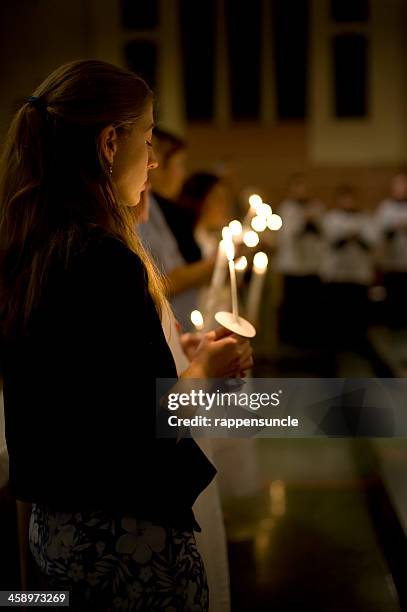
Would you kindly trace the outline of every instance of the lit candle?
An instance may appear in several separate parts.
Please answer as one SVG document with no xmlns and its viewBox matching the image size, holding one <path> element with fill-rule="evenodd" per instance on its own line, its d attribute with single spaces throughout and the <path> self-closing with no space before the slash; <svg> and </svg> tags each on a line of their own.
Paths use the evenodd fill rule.
<svg viewBox="0 0 407 612">
<path fill-rule="evenodd" d="M 225 281 L 226 275 L 226 265 L 227 259 L 224 246 L 224 242 L 225 241 L 221 240 L 218 247 L 216 259 L 208 294 L 206 306 L 206 313 L 209 313 L 213 308 L 217 293 L 223 286 Z"/>
<path fill-rule="evenodd" d="M 212 324 L 213 316 L 215 313 L 217 299 L 219 294 L 225 283 L 227 272 L 227 258 L 225 248 L 225 240 L 231 240 L 232 232 L 228 227 L 223 227 L 222 234 L 223 238 L 220 242 L 218 248 L 210 286 L 208 292 L 205 307 L 204 319 L 206 323 L 206 327 L 210 328 Z"/>
<path fill-rule="evenodd" d="M 257 215 L 252 218 L 251 223 L 251 227 L 257 232 L 263 232 L 267 227 L 267 219 L 265 216 L 261 215 Z"/>
<path fill-rule="evenodd" d="M 238 321 L 238 300 L 237 287 L 235 266 L 234 262 L 234 258 L 235 250 L 232 238 L 232 234 L 226 235 L 225 232 L 224 238 L 225 246 L 225 250 L 229 265 L 231 287 L 232 309 L 232 313 L 235 321 Z"/>
<path fill-rule="evenodd" d="M 260 195 L 256 194 L 252 194 L 249 198 L 249 203 L 251 207 L 255 210 L 263 204 L 263 201 Z"/>
<path fill-rule="evenodd" d="M 237 259 L 234 263 L 236 274 L 238 284 L 239 286 L 244 276 L 244 273 L 247 268 L 248 262 L 247 263 L 247 258 L 244 256 L 242 256 Z"/>
<path fill-rule="evenodd" d="M 235 270 L 241 272 L 243 272 L 247 267 L 247 258 L 244 256 L 240 256 L 235 262 Z"/>
<path fill-rule="evenodd" d="M 271 214 L 268 220 L 268 226 L 270 230 L 277 231 L 282 227 L 283 222 L 281 217 L 277 214 Z"/>
<path fill-rule="evenodd" d="M 249 209 L 243 221 L 243 231 L 248 229 L 250 226 L 251 219 L 260 211 L 263 203 L 261 196 L 257 194 L 252 194 L 249 198 Z"/>
<path fill-rule="evenodd" d="M 247 318 L 251 321 L 257 321 L 259 307 L 268 263 L 268 258 L 265 252 L 257 252 L 253 259 L 253 266 L 247 302 Z"/>
<path fill-rule="evenodd" d="M 239 244 L 242 242 L 243 234 L 243 228 L 241 222 L 237 220 L 232 220 L 229 224 L 229 228 L 231 231 L 233 239 L 234 244 Z"/>
<path fill-rule="evenodd" d="M 243 233 L 243 241 L 246 246 L 251 247 L 256 247 L 259 242 L 259 238 L 258 234 L 254 231 L 253 230 L 249 230 Z"/>
<path fill-rule="evenodd" d="M 204 325 L 204 320 L 202 315 L 200 311 L 199 310 L 196 310 L 192 311 L 190 316 L 191 320 L 197 331 L 201 331 L 203 329 Z"/>
</svg>

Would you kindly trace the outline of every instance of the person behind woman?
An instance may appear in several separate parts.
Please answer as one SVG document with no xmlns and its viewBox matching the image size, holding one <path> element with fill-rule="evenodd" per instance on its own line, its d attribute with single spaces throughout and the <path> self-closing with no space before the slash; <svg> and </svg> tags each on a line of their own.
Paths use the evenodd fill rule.
<svg viewBox="0 0 407 612">
<path fill-rule="evenodd" d="M 193 529 L 198 529 L 191 506 L 213 477 L 215 469 L 192 439 L 158 439 L 155 435 L 155 379 L 176 377 L 175 366 L 159 320 L 167 306 L 159 278 L 139 243 L 134 228 L 137 205 L 150 172 L 157 164 L 152 149 L 152 94 L 145 82 L 133 73 L 96 60 L 83 60 L 64 65 L 51 74 L 23 104 L 12 121 L 3 155 L 0 179 L 1 218 L 0 307 L 5 350 L 4 367 L 4 393 L 6 436 L 10 460 L 10 483 L 17 500 L 33 503 L 30 524 L 30 547 L 47 588 L 71 590 L 73 606 L 78 609 L 207 610 L 207 590 L 204 570 L 195 544 Z M 206 334 L 183 378 L 232 376 L 251 365 L 250 347 L 236 337 L 214 333 Z"/>
<path fill-rule="evenodd" d="M 190 318 L 191 311 L 197 309 L 198 288 L 210 281 L 216 257 L 202 260 L 199 248 L 194 238 L 191 220 L 184 210 L 176 203 L 185 175 L 185 142 L 171 133 L 156 129 L 154 133 L 154 148 L 160 166 L 151 177 L 152 191 L 149 200 L 149 220 L 139 227 L 139 233 L 142 241 L 154 260 L 158 268 L 166 274 L 168 294 L 176 316 L 182 327 L 187 331 L 192 329 Z"/>
</svg>

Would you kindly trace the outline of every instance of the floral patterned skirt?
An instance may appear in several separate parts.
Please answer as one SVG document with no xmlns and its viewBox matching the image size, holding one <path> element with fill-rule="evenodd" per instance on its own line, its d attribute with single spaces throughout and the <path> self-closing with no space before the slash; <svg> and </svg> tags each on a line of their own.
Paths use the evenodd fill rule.
<svg viewBox="0 0 407 612">
<path fill-rule="evenodd" d="M 74 513 L 55 512 L 44 506 L 34 504 L 31 515 L 29 535 L 31 551 L 43 577 L 42 583 L 50 589 L 70 590 L 71 607 L 80 610 L 124 610 L 176 612 L 180 611 L 203 612 L 208 610 L 208 589 L 203 564 L 196 546 L 193 531 L 185 531 L 128 516 L 113 516 L 101 511 Z"/>
</svg>

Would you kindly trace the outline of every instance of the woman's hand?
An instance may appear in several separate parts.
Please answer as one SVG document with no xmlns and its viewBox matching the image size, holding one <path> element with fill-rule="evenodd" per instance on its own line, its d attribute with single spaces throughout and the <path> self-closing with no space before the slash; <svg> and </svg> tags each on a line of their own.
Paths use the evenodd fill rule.
<svg viewBox="0 0 407 612">
<path fill-rule="evenodd" d="M 202 340 L 202 334 L 198 333 L 185 333 L 180 336 L 180 342 L 184 353 L 190 362 L 192 361 L 194 357 L 198 347 Z"/>
<path fill-rule="evenodd" d="M 191 363 L 188 369 L 182 376 L 186 378 L 218 378 L 239 376 L 252 367 L 253 363 L 251 346 L 248 340 L 230 332 L 222 327 L 202 335 L 202 339 L 192 355 Z"/>
</svg>

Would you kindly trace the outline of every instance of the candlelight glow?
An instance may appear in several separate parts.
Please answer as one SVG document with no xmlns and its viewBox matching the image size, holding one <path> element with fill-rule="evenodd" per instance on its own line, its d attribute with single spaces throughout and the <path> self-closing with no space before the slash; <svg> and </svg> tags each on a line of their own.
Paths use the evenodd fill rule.
<svg viewBox="0 0 407 612">
<path fill-rule="evenodd" d="M 265 216 L 266 218 L 270 218 L 270 217 L 272 214 L 272 210 L 269 204 L 263 203 L 261 209 L 261 214 Z M 259 212 L 258 214 L 260 214 Z"/>
<path fill-rule="evenodd" d="M 235 250 L 233 242 L 231 239 L 224 239 L 223 241 L 224 245 L 224 249 L 227 257 L 229 261 L 233 261 L 235 252 Z"/>
<path fill-rule="evenodd" d="M 193 310 L 190 315 L 191 321 L 197 330 L 201 330 L 203 328 L 204 324 L 203 316 L 199 310 Z"/>
<path fill-rule="evenodd" d="M 281 217 L 277 214 L 273 214 L 269 217 L 268 221 L 268 225 L 269 229 L 275 231 L 279 230 L 282 226 L 283 222 Z"/>
<path fill-rule="evenodd" d="M 261 206 L 263 202 L 261 196 L 257 194 L 252 194 L 249 198 L 249 203 L 252 208 L 256 209 Z"/>
<path fill-rule="evenodd" d="M 251 227 L 257 232 L 262 232 L 266 229 L 267 225 L 267 219 L 266 217 L 262 215 L 263 216 L 256 215 L 251 221 Z"/>
<path fill-rule="evenodd" d="M 286 490 L 285 483 L 280 480 L 276 480 L 271 483 L 269 487 L 270 505 L 270 511 L 271 515 L 280 517 L 285 515 L 286 509 Z"/>
<path fill-rule="evenodd" d="M 254 255 L 253 262 L 254 268 L 258 271 L 262 271 L 266 270 L 268 263 L 268 258 L 265 252 L 258 252 Z"/>
<path fill-rule="evenodd" d="M 249 230 L 244 234 L 243 239 L 243 241 L 246 246 L 251 247 L 255 247 L 259 243 L 259 239 L 258 235 L 255 231 L 251 230 Z"/>
<path fill-rule="evenodd" d="M 242 233 L 242 226 L 241 222 L 237 220 L 234 220 L 229 223 L 229 229 L 231 230 L 232 234 L 232 235 L 236 237 L 241 235 Z"/>
<path fill-rule="evenodd" d="M 230 227 L 226 226 L 222 228 L 222 237 L 224 241 L 228 240 L 232 240 L 232 235 L 233 235 L 231 230 Z"/>
<path fill-rule="evenodd" d="M 247 260 L 245 256 L 240 256 L 235 262 L 235 270 L 239 271 L 243 271 L 246 269 L 247 265 Z"/>
</svg>

